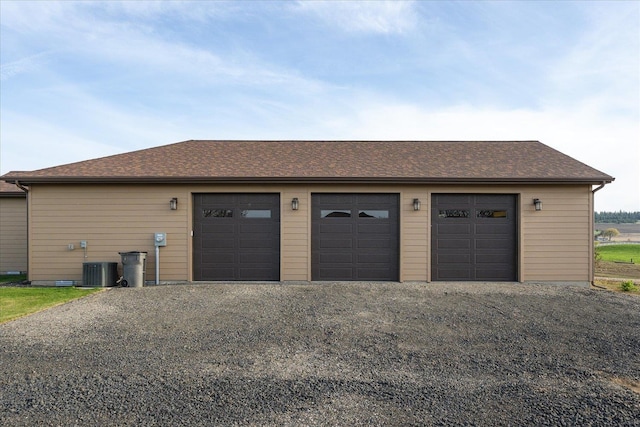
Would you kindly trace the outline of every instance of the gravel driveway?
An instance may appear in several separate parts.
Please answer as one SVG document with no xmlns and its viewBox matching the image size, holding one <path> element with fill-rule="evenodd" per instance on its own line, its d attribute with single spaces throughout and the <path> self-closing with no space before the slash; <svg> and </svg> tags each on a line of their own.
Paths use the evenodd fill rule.
<svg viewBox="0 0 640 427">
<path fill-rule="evenodd" d="M 0 425 L 453 425 L 640 425 L 640 297 L 579 288 L 513 284 L 443 283 L 434 284 L 362 283 L 328 283 L 307 285 L 221 284 L 112 289 L 0 326 Z"/>
</svg>

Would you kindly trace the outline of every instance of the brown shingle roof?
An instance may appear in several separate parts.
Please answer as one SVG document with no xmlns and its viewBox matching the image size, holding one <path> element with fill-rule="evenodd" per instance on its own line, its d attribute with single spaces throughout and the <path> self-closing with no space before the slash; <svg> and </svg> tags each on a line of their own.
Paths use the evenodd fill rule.
<svg viewBox="0 0 640 427">
<path fill-rule="evenodd" d="M 183 142 L 29 172 L 13 172 L 3 176 L 4 180 L 18 180 L 26 184 L 38 182 L 145 182 L 292 181 L 307 182 L 346 181 L 422 182 L 577 182 L 591 183 L 611 182 L 613 178 L 537 141 L 223 141 L 191 140 Z"/>
<path fill-rule="evenodd" d="M 26 193 L 18 187 L 16 185 L 12 184 L 2 181 L 0 181 L 0 196 L 26 196 Z"/>
</svg>

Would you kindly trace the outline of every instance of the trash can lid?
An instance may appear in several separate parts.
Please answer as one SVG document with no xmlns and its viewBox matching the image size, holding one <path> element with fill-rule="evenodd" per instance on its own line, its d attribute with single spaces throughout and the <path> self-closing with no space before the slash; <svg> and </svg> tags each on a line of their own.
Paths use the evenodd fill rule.
<svg viewBox="0 0 640 427">
<path fill-rule="evenodd" d="M 135 254 L 139 254 L 143 253 L 146 254 L 149 252 L 143 251 L 128 251 L 126 252 L 119 252 L 120 255 Z"/>
</svg>

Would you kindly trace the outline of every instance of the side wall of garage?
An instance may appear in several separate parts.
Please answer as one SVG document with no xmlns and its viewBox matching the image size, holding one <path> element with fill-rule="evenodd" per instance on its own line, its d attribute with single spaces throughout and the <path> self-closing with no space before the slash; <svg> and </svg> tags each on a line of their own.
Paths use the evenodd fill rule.
<svg viewBox="0 0 640 427">
<path fill-rule="evenodd" d="M 0 197 L 0 274 L 4 274 L 8 272 L 23 272 L 27 271 L 27 207 L 26 195 L 20 196 L 4 196 Z"/>
<path fill-rule="evenodd" d="M 167 232 L 167 246 L 161 249 L 161 280 L 186 280 L 189 238 L 187 219 L 190 211 L 189 190 L 183 186 L 145 185 L 32 185 L 30 190 L 29 231 L 30 238 L 29 257 L 30 266 L 29 279 L 37 283 L 52 284 L 57 280 L 67 280 L 82 281 L 82 262 L 121 262 L 119 252 L 132 251 L 148 251 L 146 280 L 155 280 L 154 232 Z M 172 197 L 178 197 L 178 210 L 170 210 L 169 202 Z M 83 240 L 87 242 L 86 250 L 80 247 Z"/>
<path fill-rule="evenodd" d="M 430 200 L 433 193 L 500 193 L 517 195 L 519 212 L 518 235 L 518 277 L 520 281 L 589 281 L 591 272 L 590 186 L 513 186 L 337 185 L 100 185 L 96 184 L 70 185 L 37 184 L 30 187 L 29 280 L 43 284 L 53 284 L 55 280 L 82 280 L 82 262 L 120 262 L 119 251 L 148 251 L 147 280 L 154 280 L 155 262 L 153 236 L 154 232 L 167 232 L 168 245 L 160 250 L 160 281 L 187 281 L 193 278 L 192 258 L 193 194 L 231 192 L 280 193 L 281 207 L 281 281 L 311 281 L 311 194 L 316 193 L 395 193 L 400 195 L 400 281 L 430 281 Z M 543 200 L 543 210 L 538 212 L 533 209 L 533 197 Z M 169 210 L 169 200 L 178 197 L 178 210 Z M 299 210 L 291 210 L 292 198 L 299 199 Z M 415 197 L 421 201 L 421 210 L 412 209 Z M 87 251 L 79 247 L 81 241 L 87 241 Z"/>
<path fill-rule="evenodd" d="M 593 278 L 593 219 L 591 186 L 543 186 L 524 188 L 521 197 L 521 260 L 521 281 L 586 282 L 591 282 Z M 543 203 L 542 211 L 534 211 L 533 198 L 539 198 Z"/>
</svg>

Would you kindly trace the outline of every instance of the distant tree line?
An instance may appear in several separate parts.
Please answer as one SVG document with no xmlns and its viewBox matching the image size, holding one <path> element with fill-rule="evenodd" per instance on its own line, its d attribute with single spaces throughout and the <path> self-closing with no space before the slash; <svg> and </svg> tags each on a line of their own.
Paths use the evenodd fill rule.
<svg viewBox="0 0 640 427">
<path fill-rule="evenodd" d="M 620 211 L 616 212 L 595 212 L 595 223 L 635 223 L 640 221 L 640 211 L 632 212 L 627 212 Z"/>
</svg>

